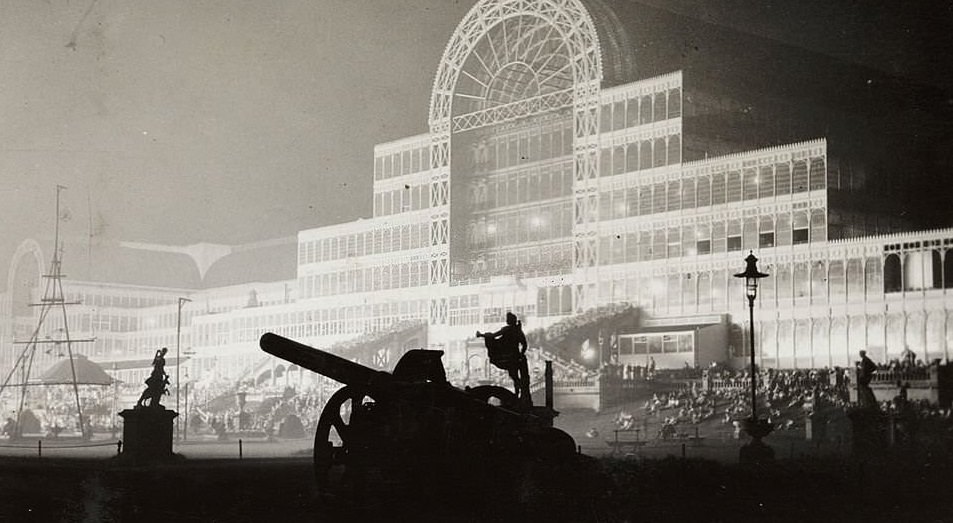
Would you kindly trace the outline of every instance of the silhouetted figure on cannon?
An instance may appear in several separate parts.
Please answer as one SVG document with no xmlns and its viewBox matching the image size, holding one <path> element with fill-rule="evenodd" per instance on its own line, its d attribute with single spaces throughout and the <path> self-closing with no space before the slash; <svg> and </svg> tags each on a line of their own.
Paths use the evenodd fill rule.
<svg viewBox="0 0 953 523">
<path fill-rule="evenodd" d="M 165 365 L 165 356 L 168 350 L 167 348 L 162 348 L 156 352 L 152 363 L 153 368 L 152 372 L 145 382 L 147 387 L 142 393 L 135 407 L 140 408 L 146 407 L 146 401 L 149 400 L 149 407 L 157 408 L 161 407 L 160 401 L 161 396 L 168 393 L 169 378 L 164 369 Z"/>
<path fill-rule="evenodd" d="M 531 397 L 529 387 L 528 365 L 525 355 L 527 348 L 527 341 L 521 324 L 515 314 L 507 311 L 506 318 L 506 325 L 496 332 L 486 333 L 476 332 L 476 337 L 483 337 L 490 361 L 493 365 L 508 372 L 514 383 L 515 392 L 523 404 L 531 404 Z"/>
</svg>

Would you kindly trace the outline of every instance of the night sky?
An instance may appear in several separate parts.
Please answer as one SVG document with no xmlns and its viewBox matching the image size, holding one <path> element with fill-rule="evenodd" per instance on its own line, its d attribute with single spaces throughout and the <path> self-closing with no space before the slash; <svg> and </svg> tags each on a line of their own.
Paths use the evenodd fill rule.
<svg viewBox="0 0 953 523">
<path fill-rule="evenodd" d="M 290 235 L 304 229 L 370 215 L 373 144 L 425 132 L 433 74 L 448 39 L 474 1 L 424 0 L 277 0 L 273 1 L 7 0 L 0 3 L 0 266 L 6 266 L 17 244 L 25 238 L 49 239 L 52 235 L 54 184 L 69 186 L 63 197 L 70 218 L 64 225 L 65 234 L 84 239 L 90 229 L 97 239 L 180 244 L 203 242 L 234 244 Z M 745 2 L 722 0 L 644 0 L 643 4 L 833 58 L 833 62 L 861 66 L 937 92 L 932 102 L 953 106 L 953 71 L 947 64 L 953 31 L 951 4 L 938 2 L 893 2 L 883 7 L 854 1 Z"/>
</svg>

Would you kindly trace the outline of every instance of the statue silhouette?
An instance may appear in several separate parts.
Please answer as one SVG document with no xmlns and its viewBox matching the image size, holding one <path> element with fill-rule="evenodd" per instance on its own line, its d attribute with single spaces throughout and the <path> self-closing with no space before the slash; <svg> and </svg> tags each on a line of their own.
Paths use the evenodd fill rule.
<svg viewBox="0 0 953 523">
<path fill-rule="evenodd" d="M 168 389 L 169 379 L 164 369 L 165 365 L 165 355 L 169 349 L 163 348 L 156 352 L 152 363 L 153 367 L 152 372 L 145 382 L 148 387 L 142 393 L 135 407 L 140 408 L 146 407 L 146 401 L 149 401 L 148 406 L 152 408 L 159 408 L 163 406 L 159 403 L 163 394 L 168 394 Z"/>
<path fill-rule="evenodd" d="M 484 342 L 487 349 L 490 362 L 499 368 L 507 371 L 514 383 L 515 392 L 524 404 L 531 404 L 527 361 L 525 355 L 527 347 L 527 341 L 520 322 L 512 312 L 506 312 L 506 325 L 496 332 L 490 333 L 482 333 L 478 330 L 475 336 L 484 338 Z"/>
</svg>

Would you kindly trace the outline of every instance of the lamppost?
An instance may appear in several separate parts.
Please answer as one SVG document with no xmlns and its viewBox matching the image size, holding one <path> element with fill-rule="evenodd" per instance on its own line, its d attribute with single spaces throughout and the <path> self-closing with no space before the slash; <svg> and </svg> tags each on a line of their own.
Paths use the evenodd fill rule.
<svg viewBox="0 0 953 523">
<path fill-rule="evenodd" d="M 745 292 L 749 305 L 750 353 L 751 411 L 751 417 L 744 421 L 744 427 L 746 431 L 753 439 L 749 444 L 742 447 L 740 456 L 742 462 L 756 462 L 773 459 L 773 450 L 760 440 L 769 434 L 773 428 L 766 420 L 762 420 L 757 417 L 757 402 L 756 395 L 758 378 L 755 360 L 754 319 L 753 313 L 758 287 L 758 280 L 770 276 L 757 270 L 757 259 L 752 252 L 745 258 L 746 266 L 745 271 L 734 275 L 735 278 L 745 278 Z"/>
<path fill-rule="evenodd" d="M 182 309 L 185 303 L 192 301 L 188 298 L 178 297 L 177 318 L 176 343 L 176 413 L 178 413 L 180 408 L 180 378 L 181 358 L 180 354 L 181 334 L 181 319 Z M 180 424 L 180 420 L 181 416 L 176 416 L 176 435 L 177 439 L 181 439 Z"/>
</svg>

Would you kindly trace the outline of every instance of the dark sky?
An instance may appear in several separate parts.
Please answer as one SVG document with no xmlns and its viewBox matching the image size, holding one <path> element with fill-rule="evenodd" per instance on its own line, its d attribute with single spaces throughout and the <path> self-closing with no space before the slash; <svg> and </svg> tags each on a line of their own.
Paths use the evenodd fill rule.
<svg viewBox="0 0 953 523">
<path fill-rule="evenodd" d="M 240 243 L 293 234 L 303 229 L 369 215 L 373 144 L 425 132 L 432 79 L 447 40 L 475 0 L 246 0 L 7 0 L 0 3 L 0 264 L 4 267 L 21 239 L 51 237 L 55 183 L 68 186 L 63 199 L 71 217 L 64 232 L 82 238 L 90 227 L 99 238 L 177 244 L 200 242 Z M 938 61 L 949 50 L 951 10 L 947 3 L 911 2 L 810 1 L 644 0 L 646 4 L 768 38 L 943 89 L 953 86 L 948 66 Z"/>
</svg>

